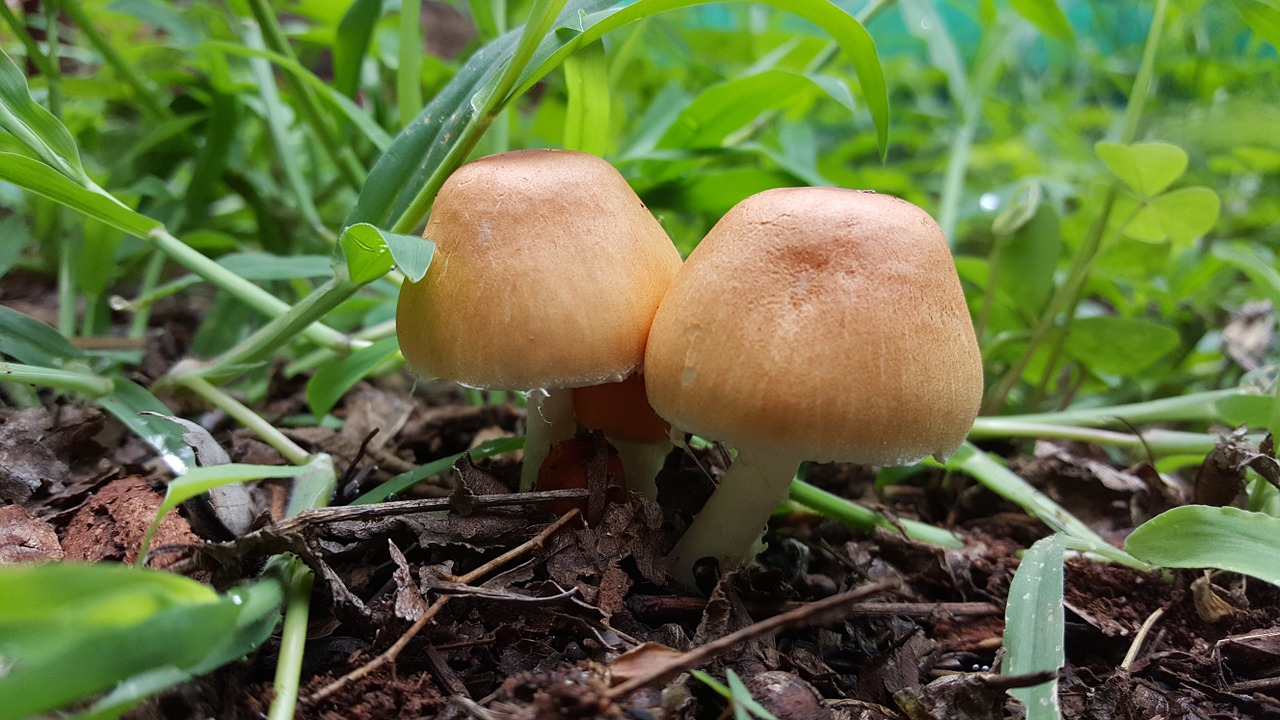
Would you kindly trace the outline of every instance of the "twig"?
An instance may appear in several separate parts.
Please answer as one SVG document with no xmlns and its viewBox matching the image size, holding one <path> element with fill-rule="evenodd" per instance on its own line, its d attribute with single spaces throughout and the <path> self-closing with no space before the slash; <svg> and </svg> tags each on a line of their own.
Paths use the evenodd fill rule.
<svg viewBox="0 0 1280 720">
<path fill-rule="evenodd" d="M 451 596 L 443 596 L 436 600 L 393 645 L 376 658 L 331 683 L 307 698 L 308 703 L 318 702 L 331 695 L 349 683 L 365 677 L 386 665 L 392 664 L 407 645 L 439 612 L 450 600 Z M 458 578 L 461 583 L 469 583 L 501 567 L 515 558 L 539 548 L 548 538 L 567 523 L 580 515 L 579 509 L 574 508 L 526 542 Z"/>
<path fill-rule="evenodd" d="M 747 641 L 771 635 L 785 629 L 813 622 L 818 617 L 856 603 L 894 587 L 894 583 L 882 582 L 861 587 L 855 590 L 801 606 L 782 614 L 760 621 L 738 631 L 712 641 L 679 655 L 674 656 L 646 674 L 635 677 L 606 691 L 606 698 L 614 701 L 634 691 L 700 665 L 721 654 Z"/>
<path fill-rule="evenodd" d="M 1136 661 L 1139 651 L 1151 629 L 1164 613 L 1166 608 L 1160 607 L 1151 613 L 1141 626 L 1135 636 L 1120 666 L 1121 669 L 1127 672 L 1132 664 Z"/>
</svg>

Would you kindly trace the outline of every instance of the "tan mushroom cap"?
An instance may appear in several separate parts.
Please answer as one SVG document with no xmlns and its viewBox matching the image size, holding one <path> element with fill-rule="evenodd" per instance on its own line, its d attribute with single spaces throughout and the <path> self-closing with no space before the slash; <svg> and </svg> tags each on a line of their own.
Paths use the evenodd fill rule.
<svg viewBox="0 0 1280 720">
<path fill-rule="evenodd" d="M 437 243 L 434 259 L 423 281 L 403 285 L 396 314 L 400 347 L 409 364 L 426 375 L 476 387 L 509 389 L 564 388 L 622 379 L 640 366 L 653 313 L 682 262 L 669 237 L 616 169 L 597 156 L 561 150 L 523 150 L 488 156 L 464 165 L 443 184 L 423 236 Z"/>
<path fill-rule="evenodd" d="M 712 229 L 687 260 L 655 316 L 645 361 L 647 392 L 653 407 L 676 427 L 742 448 L 759 448 L 801 459 L 895 465 L 954 451 L 964 439 L 978 411 L 982 390 L 982 367 L 976 337 L 946 239 L 935 222 L 917 206 L 891 196 L 834 188 L 790 188 L 765 191 L 740 202 Z"/>
</svg>

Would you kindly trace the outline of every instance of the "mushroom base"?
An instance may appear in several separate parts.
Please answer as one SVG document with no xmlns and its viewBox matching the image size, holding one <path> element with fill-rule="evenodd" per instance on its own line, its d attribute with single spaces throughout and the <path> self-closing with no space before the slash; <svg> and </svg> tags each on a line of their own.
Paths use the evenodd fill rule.
<svg viewBox="0 0 1280 720">
<path fill-rule="evenodd" d="M 800 463 L 799 459 L 781 455 L 740 449 L 738 456 L 725 474 L 717 488 L 668 556 L 672 577 L 691 587 L 695 587 L 693 568 L 698 560 L 709 557 L 717 560 L 722 571 L 737 567 L 752 559 L 762 547 L 760 541 L 770 516 L 776 507 L 787 499 L 790 484 Z"/>
</svg>

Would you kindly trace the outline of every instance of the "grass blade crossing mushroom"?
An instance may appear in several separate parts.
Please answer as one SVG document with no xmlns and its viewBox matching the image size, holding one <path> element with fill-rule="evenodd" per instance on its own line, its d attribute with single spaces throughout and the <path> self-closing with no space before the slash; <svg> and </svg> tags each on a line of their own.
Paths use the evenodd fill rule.
<svg viewBox="0 0 1280 720">
<path fill-rule="evenodd" d="M 670 238 L 617 171 L 601 158 L 585 153 L 560 150 L 522 150 L 485 157 L 464 165 L 442 185 L 424 235 L 436 243 L 435 258 L 423 280 L 402 286 L 397 312 L 397 331 L 402 351 L 411 366 L 425 375 L 481 388 L 530 391 L 523 485 L 528 490 L 551 444 L 572 436 L 576 429 L 570 388 L 620 381 L 640 368 L 653 315 L 682 261 Z"/>
<path fill-rule="evenodd" d="M 758 193 L 733 207 L 691 254 L 655 315 L 645 361 L 648 398 L 657 412 L 681 430 L 724 441 L 739 451 L 736 461 L 671 553 L 676 578 L 691 583 L 694 562 L 710 556 L 726 569 L 751 559 L 771 510 L 786 497 L 788 485 L 801 460 L 846 461 L 880 465 L 905 464 L 929 455 L 947 455 L 960 445 L 977 413 L 982 391 L 982 368 L 977 341 L 946 239 L 933 219 L 914 205 L 890 196 L 836 188 L 785 188 Z"/>
</svg>

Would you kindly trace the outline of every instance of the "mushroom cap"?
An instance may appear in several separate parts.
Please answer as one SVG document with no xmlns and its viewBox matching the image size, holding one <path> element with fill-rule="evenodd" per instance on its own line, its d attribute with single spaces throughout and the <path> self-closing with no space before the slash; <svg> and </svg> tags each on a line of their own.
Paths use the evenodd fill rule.
<svg viewBox="0 0 1280 720">
<path fill-rule="evenodd" d="M 622 379 L 640 367 L 652 316 L 680 266 L 681 257 L 668 236 L 620 174 L 603 159 L 586 153 L 558 150 L 522 150 L 485 157 L 466 164 L 446 180 L 437 196 L 424 236 L 436 244 L 434 259 L 421 282 L 403 284 L 397 310 L 397 330 L 402 351 L 411 366 L 431 377 L 453 380 L 475 387 L 519 390 L 572 387 Z"/>
<path fill-rule="evenodd" d="M 785 188 L 756 193 L 731 209 L 689 256 L 654 318 L 644 366 L 648 397 L 655 410 L 675 426 L 743 449 L 755 448 L 800 459 L 887 465 L 908 463 L 932 454 L 950 454 L 962 443 L 978 411 L 982 390 L 982 367 L 976 337 L 946 239 L 933 219 L 918 207 L 892 196 L 835 188 Z"/>
</svg>

